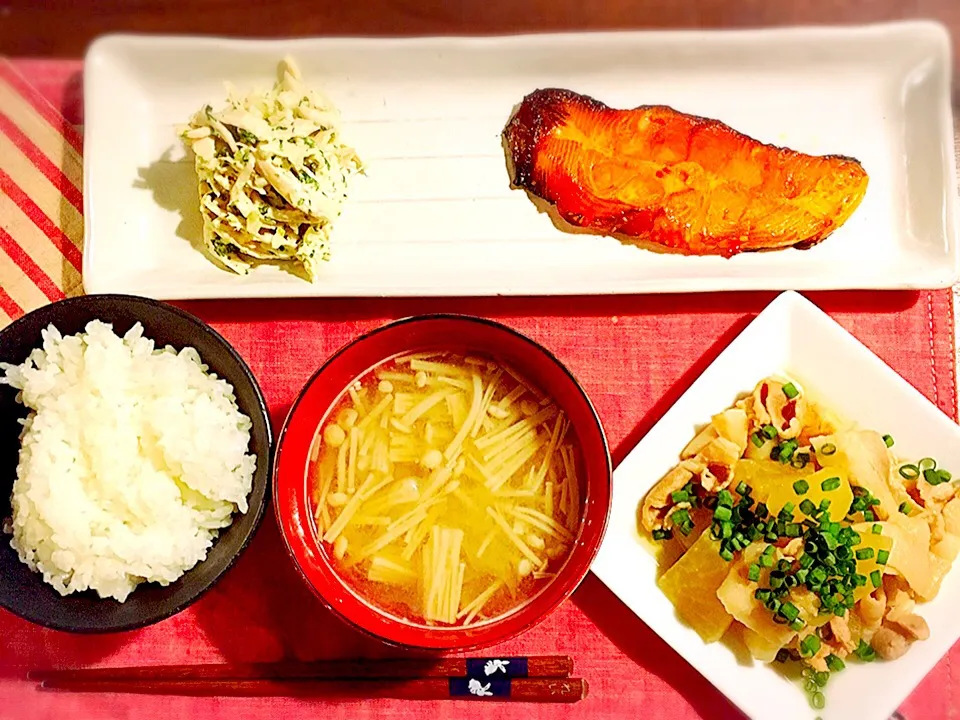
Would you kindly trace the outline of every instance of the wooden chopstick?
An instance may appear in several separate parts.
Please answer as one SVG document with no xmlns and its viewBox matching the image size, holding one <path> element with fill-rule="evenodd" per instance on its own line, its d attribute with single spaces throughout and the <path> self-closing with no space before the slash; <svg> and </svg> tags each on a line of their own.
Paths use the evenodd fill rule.
<svg viewBox="0 0 960 720">
<path fill-rule="evenodd" d="M 83 692 L 236 697 L 277 696 L 342 698 L 390 698 L 414 700 L 468 699 L 478 701 L 573 703 L 586 697 L 588 690 L 586 681 L 580 678 L 533 678 L 483 679 L 462 677 L 417 679 L 317 680 L 306 679 L 281 681 L 269 679 L 241 680 L 156 680 L 140 679 L 134 681 L 44 680 L 41 686 L 44 690 Z"/>
<path fill-rule="evenodd" d="M 416 700 L 465 699 L 503 701 L 567 703 L 576 702 L 587 696 L 587 682 L 580 678 L 570 678 L 574 662 L 568 655 L 488 658 L 405 658 L 378 660 L 335 660 L 303 662 L 150 666 L 32 671 L 28 677 L 41 683 L 40 688 L 53 691 L 235 697 L 274 696 L 361 698 L 377 697 Z"/>
<path fill-rule="evenodd" d="M 568 678 L 573 670 L 573 659 L 568 656 L 531 656 L 527 657 L 475 658 L 405 658 L 374 660 L 330 660 L 306 662 L 146 666 L 107 668 L 39 670 L 30 672 L 28 678 L 50 686 L 54 683 L 165 681 L 335 679 L 343 680 L 405 678 L 493 677 L 498 678 Z"/>
</svg>

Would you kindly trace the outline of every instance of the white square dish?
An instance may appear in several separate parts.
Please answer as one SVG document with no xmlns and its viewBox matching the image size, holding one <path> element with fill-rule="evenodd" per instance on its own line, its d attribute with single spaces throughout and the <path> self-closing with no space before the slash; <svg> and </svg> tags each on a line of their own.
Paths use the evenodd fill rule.
<svg viewBox="0 0 960 720">
<path fill-rule="evenodd" d="M 930 22 L 908 22 L 864 27 L 820 27 L 735 31 L 626 32 L 475 38 L 337 39 L 246 41 L 188 37 L 108 36 L 91 45 L 85 64 L 85 285 L 88 292 L 130 292 L 162 299 L 233 297 L 577 294 L 776 289 L 899 288 L 947 287 L 960 277 L 954 207 L 956 187 L 950 89 L 950 40 L 944 27 Z M 562 232 L 519 190 L 511 189 L 500 134 L 515 105 L 534 88 L 566 87 L 622 108 L 658 103 L 721 120 L 756 139 L 815 154 L 842 154 L 858 158 L 871 176 L 866 198 L 847 223 L 814 249 L 742 254 L 731 259 L 661 254 L 628 246 L 607 237 Z M 289 52 L 297 61 L 308 84 L 327 93 L 343 114 L 343 137 L 365 160 L 368 175 L 357 181 L 333 236 L 333 258 L 313 285 L 275 267 L 261 267 L 243 278 L 220 269 L 195 249 L 201 225 L 194 172 L 174 129 L 205 103 L 222 104 L 225 80 L 240 88 L 268 88 L 280 59 Z"/>
<path fill-rule="evenodd" d="M 677 618 L 673 606 L 656 585 L 657 561 L 641 542 L 636 523 L 636 509 L 647 491 L 678 461 L 680 452 L 701 426 L 770 374 L 785 373 L 798 380 L 840 415 L 864 427 L 893 435 L 898 458 L 936 457 L 941 467 L 960 471 L 960 427 L 825 313 L 794 291 L 780 295 L 730 344 L 639 443 L 615 470 L 611 515 L 606 536 L 591 570 L 637 615 L 753 720 L 850 720 L 885 720 L 960 637 L 960 568 L 953 567 L 935 600 L 918 606 L 917 612 L 927 620 L 931 634 L 927 641 L 915 643 L 904 657 L 893 662 L 851 663 L 827 683 L 825 710 L 812 710 L 802 688 L 766 665 L 739 661 L 732 650 L 722 643 L 705 644 L 696 632 Z"/>
</svg>

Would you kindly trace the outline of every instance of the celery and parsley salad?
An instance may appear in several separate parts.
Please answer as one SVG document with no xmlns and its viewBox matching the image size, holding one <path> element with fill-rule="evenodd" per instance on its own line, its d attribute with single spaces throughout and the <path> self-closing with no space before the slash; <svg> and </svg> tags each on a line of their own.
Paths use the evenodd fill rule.
<svg viewBox="0 0 960 720">
<path fill-rule="evenodd" d="M 295 62 L 289 56 L 279 64 L 279 79 L 269 91 L 240 94 L 228 86 L 227 106 L 215 111 L 209 104 L 196 113 L 180 134 L 192 149 L 199 181 L 204 245 L 226 268 L 243 275 L 259 262 L 295 263 L 311 282 L 317 278 L 321 263 L 330 259 L 330 240 L 334 222 L 341 214 L 352 178 L 364 170 L 355 150 L 344 143 L 340 136 L 338 112 L 327 98 L 305 86 Z"/>
</svg>

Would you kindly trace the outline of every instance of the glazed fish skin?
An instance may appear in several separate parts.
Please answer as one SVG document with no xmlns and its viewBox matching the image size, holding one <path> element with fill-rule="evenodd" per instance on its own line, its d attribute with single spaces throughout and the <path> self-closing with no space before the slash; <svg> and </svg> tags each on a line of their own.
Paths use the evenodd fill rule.
<svg viewBox="0 0 960 720">
<path fill-rule="evenodd" d="M 716 120 L 686 114 L 665 106 L 645 106 L 619 111 L 587 96 L 560 89 L 539 89 L 525 97 L 503 132 L 513 168 L 513 184 L 554 205 L 559 216 L 572 225 L 605 234 L 628 236 L 685 254 L 731 256 L 743 251 L 814 246 L 843 224 L 858 207 L 866 191 L 869 177 L 856 159 L 836 155 L 813 156 L 759 142 Z"/>
</svg>

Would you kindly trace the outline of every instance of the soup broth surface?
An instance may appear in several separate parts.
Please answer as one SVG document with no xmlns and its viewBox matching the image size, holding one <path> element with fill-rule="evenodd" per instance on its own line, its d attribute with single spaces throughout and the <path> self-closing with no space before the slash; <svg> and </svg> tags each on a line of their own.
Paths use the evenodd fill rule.
<svg viewBox="0 0 960 720">
<path fill-rule="evenodd" d="M 566 560 L 578 531 L 582 504 L 579 451 L 565 415 L 554 402 L 510 368 L 489 358 L 438 352 L 407 355 L 378 366 L 348 388 L 316 433 L 309 471 L 318 533 L 344 578 L 364 599 L 401 618 L 430 625 L 468 625 L 508 613 L 541 590 Z"/>
</svg>

